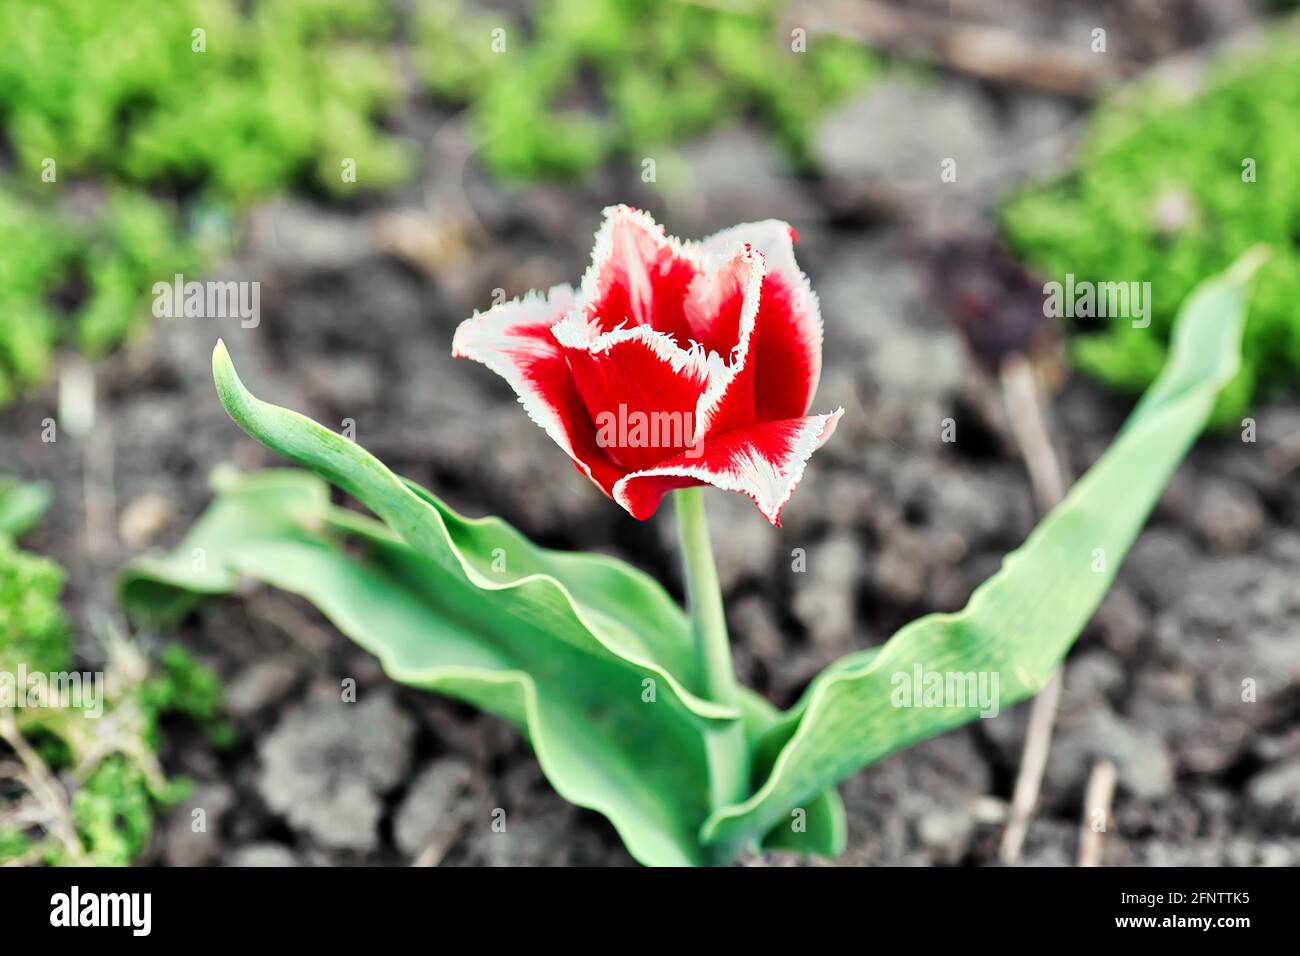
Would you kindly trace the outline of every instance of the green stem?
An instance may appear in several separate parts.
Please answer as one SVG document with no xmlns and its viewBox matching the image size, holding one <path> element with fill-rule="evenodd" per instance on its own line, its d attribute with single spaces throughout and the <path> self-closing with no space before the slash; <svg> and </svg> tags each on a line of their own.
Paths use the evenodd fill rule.
<svg viewBox="0 0 1300 956">
<path fill-rule="evenodd" d="M 720 588 L 711 547 L 701 488 L 695 487 L 677 490 L 674 496 L 688 600 L 697 659 L 703 676 L 708 697 L 715 702 L 731 706 L 737 704 L 737 691 Z"/>
<path fill-rule="evenodd" d="M 701 487 L 676 490 L 674 498 L 697 663 L 704 680 L 706 696 L 714 702 L 734 707 L 739 707 L 739 694 L 732 661 L 722 598 L 710 541 Z M 723 722 L 705 732 L 704 739 L 711 771 L 710 788 L 711 805 L 716 809 L 744 800 L 750 793 L 750 754 L 743 724 L 737 719 Z M 738 846 L 720 845 L 707 849 L 707 856 L 714 865 L 722 865 L 731 861 L 739 850 Z"/>
</svg>

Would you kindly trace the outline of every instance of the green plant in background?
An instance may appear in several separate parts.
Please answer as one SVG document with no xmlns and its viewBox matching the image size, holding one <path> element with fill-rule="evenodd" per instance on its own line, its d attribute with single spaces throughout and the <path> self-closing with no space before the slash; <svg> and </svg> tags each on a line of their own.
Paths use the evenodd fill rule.
<svg viewBox="0 0 1300 956">
<path fill-rule="evenodd" d="M 192 269 L 198 263 L 198 251 L 179 230 L 171 207 L 127 187 L 116 189 L 94 210 L 83 216 L 66 215 L 44 202 L 39 202 L 0 187 L 0 235 L 15 237 L 0 256 L 0 406 L 11 400 L 20 389 L 40 385 L 48 376 L 54 348 L 65 340 L 93 357 L 103 355 L 150 313 L 145 297 L 155 280 Z"/>
<path fill-rule="evenodd" d="M 71 629 L 58 601 L 65 575 L 56 563 L 17 548 L 13 537 L 33 525 L 49 502 L 47 489 L 0 478 L 0 863 L 43 863 L 51 865 L 127 865 L 146 847 L 156 808 L 181 798 L 185 784 L 165 780 L 157 760 L 160 721 L 165 714 L 182 713 L 213 726 L 221 697 L 215 676 L 177 645 L 164 649 L 159 668 L 152 669 L 138 647 L 117 634 L 107 638 L 108 661 L 99 684 L 86 672 L 79 679 L 84 697 L 59 707 L 51 698 L 34 696 L 32 675 L 66 674 L 73 669 Z"/>
<path fill-rule="evenodd" d="M 783 714 L 743 687 L 729 704 L 713 692 L 716 662 L 698 642 L 690 621 L 656 582 L 617 559 L 540 549 L 498 518 L 466 519 L 419 486 L 398 477 L 362 448 L 295 412 L 260 401 L 244 389 L 222 344 L 213 355 L 218 395 L 234 421 L 264 445 L 312 471 L 222 472 L 215 479 L 216 499 L 175 552 L 134 562 L 120 581 L 119 597 L 129 612 L 174 622 L 206 595 L 231 593 L 244 576 L 303 596 L 380 661 L 392 679 L 467 701 L 520 727 L 560 795 L 609 817 L 634 857 L 645 864 L 691 865 L 726 862 L 747 849 L 764 846 L 835 855 L 846 843 L 844 811 L 834 788 L 845 776 L 896 749 L 974 719 L 982 706 L 972 701 L 898 705 L 897 678 L 918 668 L 943 674 L 997 674 L 999 707 L 1029 697 L 1046 681 L 1103 598 L 1170 476 L 1202 428 L 1221 387 L 1237 372 L 1252 262 L 1243 262 L 1230 273 L 1207 282 L 1183 306 L 1166 366 L 1106 453 L 958 613 L 929 615 L 904 627 L 883 646 L 844 657 L 816 678 L 798 703 Z M 689 573 L 693 613 L 721 605 L 712 573 Z M 706 535 L 683 540 L 692 564 L 712 569 Z M 356 497 L 376 518 L 333 505 L 327 481 Z M 683 526 L 701 530 L 699 511 L 683 517 Z M 190 560 L 195 547 L 208 557 L 202 568 Z"/>
<path fill-rule="evenodd" d="M 778 35 L 778 2 L 759 0 L 724 11 L 690 3 L 649 0 L 542 0 L 530 8 L 531 30 L 502 18 L 464 11 L 456 0 L 437 0 L 421 7 L 416 26 L 420 68 L 432 90 L 449 100 L 470 103 L 474 131 L 485 161 L 496 174 L 515 180 L 578 176 L 596 169 L 615 153 L 639 157 L 752 112 L 765 123 L 798 166 L 809 162 L 812 125 L 821 111 L 860 86 L 877 71 L 877 60 L 859 44 L 822 36 L 808 38 L 806 52 L 793 52 L 791 37 Z M 581 78 L 590 72 L 605 101 L 597 103 Z"/>
<path fill-rule="evenodd" d="M 51 498 L 50 486 L 45 483 L 25 483 L 10 477 L 0 476 L 0 536 L 19 537 L 37 524 L 49 505 Z"/>
<path fill-rule="evenodd" d="M 48 505 L 49 493 L 46 486 L 22 484 L 11 479 L 0 479 L 0 673 L 14 673 L 21 662 L 34 671 L 60 670 L 71 654 L 69 626 L 58 602 L 64 582 L 64 573 L 57 563 L 19 549 L 14 539 L 34 525 Z"/>
<path fill-rule="evenodd" d="M 170 0 L 119 0 L 5 0 L 0 12 L 0 132 L 13 151 L 14 165 L 0 179 L 0 405 L 46 380 L 54 346 L 72 343 L 94 357 L 102 354 L 149 320 L 148 296 L 153 283 L 208 264 L 204 246 L 186 219 L 236 216 L 248 203 L 283 192 L 312 188 L 338 195 L 393 185 L 408 176 L 413 160 L 407 145 L 379 131 L 378 122 L 397 102 L 401 84 L 386 39 L 393 26 L 393 5 L 386 0 Z M 344 175 L 344 161 L 355 162 L 355 181 Z"/>
<path fill-rule="evenodd" d="M 1150 84 L 1124 94 L 1095 112 L 1076 169 L 1062 178 L 1015 195 L 1001 211 L 1005 230 L 1017 254 L 1055 280 L 1071 272 L 1078 281 L 1150 281 L 1151 327 L 1138 329 L 1125 319 L 1106 319 L 1101 330 L 1085 329 L 1072 343 L 1074 362 L 1102 380 L 1132 391 L 1150 384 L 1164 364 L 1176 309 L 1202 276 L 1222 269 L 1254 243 L 1268 243 L 1275 254 L 1260 272 L 1252 300 L 1240 371 L 1223 393 L 1213 420 L 1221 425 L 1238 421 L 1255 394 L 1295 380 L 1300 362 L 1300 160 L 1300 45 L 1292 38 L 1221 64 L 1206 88 L 1190 101 L 1165 87 Z"/>
<path fill-rule="evenodd" d="M 54 307 L 46 301 L 52 297 L 63 277 L 68 274 L 67 265 L 71 252 L 71 244 L 62 225 L 34 206 L 19 199 L 12 191 L 0 187 L 0 300 L 0 406 L 8 403 L 19 389 L 39 384 L 47 378 L 53 347 L 59 333 Z"/>
<path fill-rule="evenodd" d="M 60 176 L 91 174 L 139 184 L 168 184 L 210 190 L 221 199 L 244 201 L 307 184 L 343 194 L 351 187 L 339 177 L 343 158 L 355 158 L 361 185 L 392 185 L 407 175 L 409 158 L 400 143 L 376 131 L 375 119 L 393 105 L 401 89 L 390 52 L 382 45 L 393 25 L 391 4 L 382 0 L 262 0 L 249 4 L 226 0 L 123 0 L 108 5 L 94 0 L 8 0 L 0 9 L 0 34 L 8 38 L 0 59 L 0 118 L 16 152 L 18 172 L 37 179 L 47 158 L 55 159 Z"/>
</svg>

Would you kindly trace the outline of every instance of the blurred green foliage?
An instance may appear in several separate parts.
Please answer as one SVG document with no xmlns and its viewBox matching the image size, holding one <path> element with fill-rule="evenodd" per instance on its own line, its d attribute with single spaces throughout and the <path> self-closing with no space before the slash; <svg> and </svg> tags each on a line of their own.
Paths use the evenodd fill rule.
<svg viewBox="0 0 1300 956">
<path fill-rule="evenodd" d="M 219 728 L 220 686 L 214 673 L 177 644 L 164 648 L 157 666 L 151 666 L 138 646 L 117 635 L 109 643 L 108 661 L 102 677 L 103 713 L 93 717 L 82 707 L 0 705 L 0 760 L 22 768 L 22 774 L 5 778 L 21 786 L 0 792 L 0 863 L 23 862 L 56 865 L 128 865 L 145 847 L 152 829 L 155 807 L 179 800 L 188 789 L 184 782 L 165 780 L 156 758 L 162 720 L 169 714 L 185 714 L 212 729 Z M 65 575 L 55 562 L 19 549 L 11 535 L 0 528 L 0 672 L 16 683 L 21 675 L 63 673 L 74 669 L 70 626 L 59 602 Z M 5 502 L 31 487 L 0 478 L 0 516 Z M 47 786 L 30 786 L 42 774 Z"/>
<path fill-rule="evenodd" d="M 49 865 L 127 866 L 146 846 L 153 822 L 153 803 L 148 782 L 140 768 L 118 753 L 104 760 L 72 797 L 70 809 L 77 832 L 88 857 L 85 861 L 72 860 L 65 851 L 51 848 L 43 860 Z M 168 803 L 183 796 L 183 791 L 158 794 L 159 802 Z"/>
<path fill-rule="evenodd" d="M 166 715 L 183 714 L 213 728 L 220 706 L 220 685 L 213 671 L 199 664 L 182 646 L 170 645 L 163 650 L 157 675 L 130 685 L 114 703 L 118 714 L 128 708 L 132 715 L 131 736 L 117 751 L 104 758 L 71 797 L 70 814 L 87 857 L 79 861 L 60 849 L 52 849 L 45 861 L 52 865 L 128 866 L 145 848 L 153 827 L 155 807 L 173 804 L 186 796 L 190 788 L 187 780 L 165 780 L 158 774 L 154 754 L 159 744 L 160 724 Z M 84 720 L 75 711 L 65 714 L 65 720 Z"/>
<path fill-rule="evenodd" d="M 94 356 L 104 353 L 148 320 L 151 284 L 203 266 L 204 254 L 180 210 L 213 209 L 229 216 L 256 199 L 295 189 L 317 189 L 335 194 L 393 185 L 409 175 L 413 158 L 406 144 L 381 132 L 377 122 L 396 104 L 401 86 L 387 38 L 395 25 L 390 0 L 37 0 L 3 0 L 0 17 L 0 136 L 14 159 L 0 181 L 0 406 L 46 379 L 55 345 L 71 343 Z M 344 160 L 355 161 L 355 183 L 344 178 Z"/>
<path fill-rule="evenodd" d="M 26 483 L 10 477 L 0 476 L 0 534 L 17 538 L 36 525 L 48 507 L 51 499 L 51 490 L 49 484 L 44 482 Z"/>
<path fill-rule="evenodd" d="M 375 131 L 374 118 L 392 106 L 401 88 L 390 52 L 381 44 L 392 28 L 392 7 L 386 0 L 175 0 L 8 0 L 0 6 L 0 35 L 7 37 L 0 59 L 0 116 L 16 152 L 18 171 L 37 178 L 46 157 L 56 159 L 59 174 L 109 174 L 122 181 L 210 189 L 222 197 L 238 201 L 254 199 L 306 181 L 335 192 L 348 190 L 339 173 L 342 158 L 355 158 L 361 183 L 389 185 L 406 176 L 409 161 L 400 143 Z"/>
<path fill-rule="evenodd" d="M 65 342 L 98 357 L 129 333 L 134 325 L 150 314 L 146 298 L 153 283 L 196 266 L 197 251 L 178 228 L 172 208 L 139 191 L 119 188 L 87 216 L 66 215 L 54 204 L 32 200 L 0 186 L 0 235 L 9 238 L 0 257 L 0 406 L 11 400 L 19 389 L 39 385 L 48 375 L 54 347 Z"/>
<path fill-rule="evenodd" d="M 764 121 L 798 167 L 809 163 L 812 124 L 821 111 L 854 90 L 877 72 L 878 61 L 860 45 L 823 35 L 803 38 L 806 52 L 794 52 L 795 37 L 779 35 L 778 2 L 766 0 L 730 4 L 732 11 L 672 0 L 544 0 L 531 5 L 529 29 L 506 19 L 464 10 L 456 0 L 436 0 L 421 6 L 416 25 L 420 70 L 431 88 L 446 99 L 471 104 L 472 124 L 486 164 L 499 176 L 517 180 L 576 176 L 593 171 L 615 153 L 641 158 L 680 140 L 750 114 Z"/>
<path fill-rule="evenodd" d="M 1134 328 L 1129 320 L 1106 320 L 1103 329 L 1086 329 L 1071 343 L 1074 362 L 1098 378 L 1127 390 L 1139 390 L 1154 379 L 1164 363 L 1172 321 L 1181 302 L 1202 277 L 1220 271 L 1251 245 L 1268 243 L 1273 255 L 1258 275 L 1246 326 L 1243 368 L 1220 397 L 1213 421 L 1221 426 L 1239 421 L 1256 394 L 1295 380 L 1300 364 L 1300 78 L 1300 45 L 1276 39 L 1269 47 L 1218 65 L 1207 86 L 1191 100 L 1161 86 L 1128 91 L 1093 114 L 1077 167 L 1065 177 L 1014 196 L 1002 209 L 1004 228 L 1016 253 L 1055 280 L 1073 272 L 1076 281 L 1150 281 L 1152 320 L 1149 328 Z"/>
<path fill-rule="evenodd" d="M 70 656 L 70 630 L 58 600 L 64 583 L 64 571 L 53 561 L 21 550 L 8 535 L 0 534 L 0 671 L 13 673 L 21 662 L 30 670 L 49 672 L 63 669 Z"/>
</svg>

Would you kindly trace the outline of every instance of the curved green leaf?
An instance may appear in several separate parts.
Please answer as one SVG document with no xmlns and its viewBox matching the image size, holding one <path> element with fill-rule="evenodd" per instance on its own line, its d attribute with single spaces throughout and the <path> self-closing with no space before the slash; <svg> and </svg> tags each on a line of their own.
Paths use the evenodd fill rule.
<svg viewBox="0 0 1300 956">
<path fill-rule="evenodd" d="M 644 700 L 645 671 L 557 640 L 541 625 L 505 612 L 466 578 L 457 579 L 371 517 L 330 505 L 327 484 L 315 476 L 298 471 L 266 471 L 250 477 L 227 470 L 216 477 L 219 495 L 174 553 L 134 561 L 119 581 L 119 598 L 131 614 L 175 618 L 205 594 L 231 593 L 245 576 L 306 598 L 357 644 L 378 656 L 387 674 L 397 681 L 452 696 L 511 721 L 527 735 L 546 774 L 562 797 L 610 817 L 636 859 L 653 864 L 699 864 L 710 860 L 697 843 L 698 828 L 708 811 L 708 722 L 659 692 L 655 701 Z M 832 792 L 810 803 L 806 829 L 787 838 L 797 850 L 834 853 L 842 810 Z M 770 724 L 776 712 L 762 701 L 745 699 L 745 724 L 755 735 Z M 365 558 L 352 556 L 340 546 L 346 538 L 367 544 Z"/>
<path fill-rule="evenodd" d="M 296 413 L 258 401 L 242 387 L 222 347 L 213 356 L 218 389 L 232 418 L 257 439 L 352 493 L 383 521 L 330 505 L 326 483 L 302 472 L 268 472 L 253 478 L 219 474 L 217 499 L 172 555 L 137 560 L 123 576 L 118 592 L 128 611 L 175 619 L 204 594 L 230 593 L 243 575 L 300 595 L 317 606 L 347 635 L 380 658 L 388 674 L 398 681 L 458 697 L 515 723 L 528 736 L 549 779 L 564 798 L 607 815 L 635 857 L 645 863 L 683 865 L 713 862 L 717 855 L 698 844 L 699 827 L 715 805 L 711 783 L 730 770 L 720 762 L 743 759 L 726 748 L 752 741 L 727 732 L 743 714 L 706 700 L 690 689 L 698 683 L 686 617 L 654 580 L 612 558 L 542 550 L 499 519 L 464 519 L 426 491 L 396 477 L 360 447 Z M 833 791 L 810 800 L 805 828 L 773 838 L 803 851 L 832 852 L 842 843 L 842 810 Z M 747 699 L 742 718 L 752 737 L 775 719 L 771 709 Z M 338 545 L 343 538 L 360 538 L 370 547 L 364 560 L 346 555 Z"/>
<path fill-rule="evenodd" d="M 629 663 L 670 688 L 689 710 L 706 719 L 735 719 L 736 712 L 705 699 L 694 690 L 701 684 L 694 670 L 677 673 L 670 671 L 663 655 L 681 660 L 675 649 L 683 646 L 672 630 L 686 628 L 684 617 L 659 614 L 650 627 L 632 629 L 633 618 L 623 615 L 617 627 L 607 628 L 609 618 L 579 604 L 560 575 L 574 582 L 573 565 L 548 567 L 546 572 L 535 571 L 544 553 L 516 535 L 503 555 L 463 552 L 443 518 L 445 509 L 433 506 L 431 496 L 418 494 L 365 449 L 300 414 L 256 399 L 241 383 L 223 343 L 218 343 L 213 356 L 214 378 L 221 401 L 236 424 L 273 451 L 317 473 L 361 502 L 414 549 L 432 560 L 447 573 L 487 592 L 510 592 L 496 601 L 517 617 L 551 630 L 558 639 L 603 658 Z M 665 598 L 653 580 L 603 556 L 584 555 L 584 573 L 618 575 L 638 612 L 662 611 Z M 506 560 L 503 572 L 491 570 L 500 556 Z M 469 523 L 458 529 L 463 544 L 470 536 L 465 530 Z"/>
<path fill-rule="evenodd" d="M 438 512 L 454 545 L 482 574 L 505 584 L 536 575 L 549 576 L 562 583 L 599 631 L 615 636 L 618 646 L 635 650 L 640 656 L 660 662 L 668 673 L 682 676 L 689 688 L 703 684 L 689 638 L 689 623 L 685 615 L 658 582 L 629 565 L 601 555 L 572 553 L 539 547 L 502 519 L 494 516 L 472 519 L 460 515 L 416 483 L 404 478 L 406 486 Z M 635 609 L 635 616 L 629 621 L 628 609 Z"/>
<path fill-rule="evenodd" d="M 843 852 L 847 838 L 844 805 L 833 787 L 812 797 L 797 818 L 779 823 L 760 843 L 765 848 L 778 848 L 833 857 Z M 517 530 L 497 518 L 465 519 L 420 486 L 408 481 L 409 486 L 442 512 L 451 528 L 466 525 L 489 529 L 493 533 L 480 542 L 476 554 L 489 554 L 504 541 L 515 541 L 548 560 L 557 560 L 564 565 L 564 573 L 575 580 L 574 593 L 585 597 L 593 586 L 603 584 L 627 566 L 604 559 L 594 566 L 588 564 L 586 555 L 540 549 L 521 536 Z M 398 540 L 385 526 L 349 511 L 334 508 L 327 521 L 336 529 L 364 536 L 373 543 L 383 546 L 375 557 L 386 564 L 387 571 L 415 582 L 426 580 L 425 571 L 402 548 L 389 548 Z M 768 701 L 749 689 L 741 687 L 740 704 L 745 733 L 752 747 L 782 716 Z M 603 603 L 612 616 L 620 610 L 610 599 L 624 590 L 627 585 L 615 579 L 613 587 L 591 596 Z M 675 617 L 682 613 L 665 597 Z M 470 538 L 452 533 L 459 540 L 468 544 Z M 594 567 L 597 573 L 585 573 Z"/>
<path fill-rule="evenodd" d="M 552 609 L 530 616 L 535 606 L 512 605 L 508 597 L 494 599 L 465 576 L 457 577 L 371 519 L 329 506 L 326 483 L 306 473 L 268 472 L 240 480 L 222 479 L 225 487 L 185 542 L 168 557 L 142 559 L 130 567 L 118 585 L 122 603 L 130 612 L 176 614 L 196 595 L 229 592 L 245 576 L 306 598 L 357 644 L 377 655 L 389 676 L 402 683 L 451 695 L 513 722 L 526 733 L 548 778 L 564 798 L 607 815 L 639 861 L 682 866 L 707 862 L 696 841 L 698 826 L 708 811 L 708 767 L 704 741 L 708 722 L 689 710 L 661 683 L 654 701 L 643 701 L 643 681 L 653 675 L 636 664 L 552 633 L 558 616 Z M 344 534 L 365 539 L 370 551 L 365 561 L 349 557 L 338 544 Z"/>
<path fill-rule="evenodd" d="M 701 838 L 724 846 L 740 844 L 769 829 L 791 807 L 894 750 L 973 719 L 984 708 L 980 703 L 940 697 L 926 706 L 912 706 L 898 691 L 915 682 L 916 674 L 973 675 L 997 679 L 1001 707 L 1032 695 L 1044 684 L 1099 605 L 1171 474 L 1203 427 L 1219 390 L 1237 372 L 1249 277 L 1258 263 L 1257 256 L 1202 286 L 1184 306 L 1175 331 L 1171 358 L 1109 449 L 987 582 L 980 586 L 960 613 L 931 615 L 908 624 L 879 649 L 846 658 L 815 679 L 801 701 L 762 738 L 754 755 L 757 770 L 768 769 L 766 781 L 750 799 L 712 814 Z"/>
<path fill-rule="evenodd" d="M 776 823 L 760 842 L 763 849 L 781 849 L 834 857 L 844 852 L 847 842 L 847 821 L 843 803 L 834 786 L 822 790 L 800 807 L 792 807 L 787 818 Z M 745 730 L 753 748 L 757 747 L 782 717 L 781 713 L 766 699 L 742 685 L 738 689 L 740 693 L 740 705 L 744 713 Z"/>
</svg>

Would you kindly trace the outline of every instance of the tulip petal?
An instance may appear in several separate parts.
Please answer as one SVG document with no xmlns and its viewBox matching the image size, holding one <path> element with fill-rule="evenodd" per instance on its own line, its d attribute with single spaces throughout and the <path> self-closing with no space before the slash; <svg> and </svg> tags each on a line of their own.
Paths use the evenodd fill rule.
<svg viewBox="0 0 1300 956">
<path fill-rule="evenodd" d="M 801 417 L 807 413 L 820 378 L 823 328 L 818 299 L 796 262 L 793 247 L 798 236 L 790 225 L 776 219 L 738 225 L 710 236 L 700 243 L 705 255 L 724 254 L 745 242 L 762 253 L 766 267 L 749 360 L 753 367 L 756 418 L 761 421 Z"/>
<path fill-rule="evenodd" d="M 773 525 L 780 527 L 780 513 L 802 476 L 807 460 L 832 434 L 844 410 L 840 408 L 830 414 L 763 423 L 705 439 L 698 448 L 652 468 L 626 475 L 614 487 L 614 499 L 640 521 L 653 515 L 665 493 L 676 489 L 704 484 L 743 493 L 750 497 Z"/>
<path fill-rule="evenodd" d="M 570 457 L 577 468 L 609 494 L 614 482 L 626 471 L 611 464 L 596 442 L 595 430 L 575 385 L 564 350 L 550 330 L 555 323 L 575 306 L 574 293 L 568 285 L 552 287 L 544 297 L 534 292 L 461 322 L 453 339 L 453 355 L 482 363 L 509 382 L 527 413 Z"/>
<path fill-rule="evenodd" d="M 765 273 L 764 257 L 750 245 L 744 244 L 734 251 L 730 259 L 715 268 L 707 268 L 691 287 L 686 306 L 687 317 L 697 324 L 707 320 L 712 322 L 710 347 L 718 354 L 729 356 L 731 362 L 715 370 L 697 409 L 697 435 L 701 437 L 724 433 L 752 425 L 756 420 L 755 368 L 749 357 Z"/>
<path fill-rule="evenodd" d="M 644 325 L 591 335 L 596 327 L 576 311 L 552 328 L 554 338 L 563 347 L 576 389 L 595 428 L 596 442 L 610 460 L 625 472 L 644 469 L 674 457 L 693 446 L 697 432 L 695 419 L 696 411 L 711 374 L 722 374 L 722 361 L 715 356 L 707 357 L 699 346 L 683 351 L 670 336 Z M 612 493 L 612 483 L 604 488 Z"/>
<path fill-rule="evenodd" d="M 749 495 L 774 525 L 801 475 L 808 456 L 830 436 L 841 414 L 806 416 L 820 373 L 821 321 L 817 300 L 793 256 L 794 229 L 776 219 L 736 226 L 697 244 L 669 238 L 648 214 L 625 206 L 608 207 L 580 293 L 559 286 L 545 297 L 529 296 L 463 323 L 456 335 L 453 354 L 481 361 L 509 381 L 532 418 L 570 455 L 578 468 L 637 518 L 649 517 L 667 490 L 709 483 Z"/>
<path fill-rule="evenodd" d="M 599 326 L 600 331 L 609 331 L 624 325 L 636 326 L 645 325 L 670 335 L 679 343 L 687 344 L 694 338 L 684 313 L 686 292 L 699 271 L 698 256 L 693 247 L 667 235 L 648 213 L 622 205 L 604 209 L 605 218 L 596 235 L 592 262 L 582 281 L 580 301 L 587 317 Z"/>
</svg>

